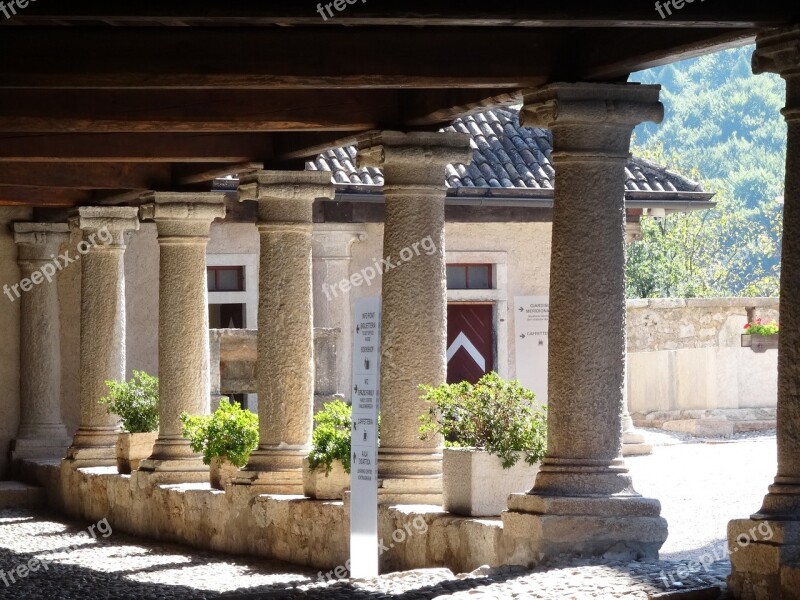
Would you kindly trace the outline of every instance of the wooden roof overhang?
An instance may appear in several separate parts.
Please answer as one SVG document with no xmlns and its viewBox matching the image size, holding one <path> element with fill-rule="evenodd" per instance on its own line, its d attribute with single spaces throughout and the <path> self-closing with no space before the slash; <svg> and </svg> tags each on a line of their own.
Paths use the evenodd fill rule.
<svg viewBox="0 0 800 600">
<path fill-rule="evenodd" d="M 0 206 L 63 207 L 102 203 L 134 203 L 139 190 L 210 189 L 214 178 L 262 168 L 301 168 L 305 158 L 373 129 L 434 130 L 458 116 L 490 106 L 519 103 L 521 90 L 555 81 L 625 81 L 632 71 L 752 41 L 758 30 L 800 22 L 800 7 L 776 1 L 695 0 L 663 20 L 649 0 L 565 1 L 549 6 L 532 2 L 489 3 L 484 0 L 368 0 L 351 4 L 325 21 L 317 11 L 317 2 L 302 0 L 161 0 L 148 2 L 128 0 L 31 1 L 10 18 L 0 17 Z"/>
</svg>

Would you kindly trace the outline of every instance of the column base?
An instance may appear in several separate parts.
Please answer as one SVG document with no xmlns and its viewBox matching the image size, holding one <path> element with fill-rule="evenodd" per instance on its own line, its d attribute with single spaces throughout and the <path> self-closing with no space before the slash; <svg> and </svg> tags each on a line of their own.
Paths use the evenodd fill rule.
<svg viewBox="0 0 800 600">
<path fill-rule="evenodd" d="M 732 520 L 728 525 L 728 546 L 732 567 L 728 582 L 729 589 L 735 598 L 743 600 L 755 600 L 766 599 L 777 600 L 800 599 L 800 520 L 780 521 L 753 518 Z"/>
<path fill-rule="evenodd" d="M 378 499 L 380 504 L 426 504 L 443 506 L 443 456 L 440 449 L 432 451 L 424 448 L 391 448 L 381 447 L 378 454 L 379 466 Z"/>
<path fill-rule="evenodd" d="M 65 430 L 60 434 L 52 435 L 50 434 L 19 438 L 12 441 L 11 450 L 12 460 L 35 459 L 61 459 L 65 457 L 70 446 L 71 441 Z"/>
<path fill-rule="evenodd" d="M 100 428 L 80 428 L 74 437 L 72 444 L 67 451 L 65 459 L 73 468 L 101 467 L 116 466 L 116 444 L 119 433 L 118 429 Z"/>
<path fill-rule="evenodd" d="M 163 484 L 198 483 L 210 483 L 210 467 L 204 464 L 201 459 L 167 460 L 151 459 L 140 462 L 138 472 L 140 480 L 149 482 L 154 485 Z"/>
<path fill-rule="evenodd" d="M 623 432 L 622 440 L 623 442 L 622 453 L 624 457 L 631 456 L 635 456 L 648 455 L 652 454 L 652 445 L 646 443 L 644 435 L 636 429 L 631 429 L 631 430 Z"/>
<path fill-rule="evenodd" d="M 514 494 L 509 497 L 508 510 L 501 515 L 504 527 L 505 561 L 509 564 L 532 566 L 550 558 L 564 556 L 598 557 L 609 556 L 625 560 L 656 559 L 668 533 L 666 520 L 660 517 L 660 504 L 658 500 L 636 496 L 596 497 L 560 497 L 520 494 Z"/>
<path fill-rule="evenodd" d="M 282 448 L 270 447 L 260 447 L 251 453 L 248 464 L 233 481 L 233 485 L 246 486 L 251 486 L 255 494 L 296 495 L 304 495 L 303 476 L 303 462 L 311 450 L 309 446 L 291 446 Z"/>
<path fill-rule="evenodd" d="M 752 518 L 761 519 L 766 519 L 770 518 L 791 521 L 800 519 L 800 479 L 791 478 L 778 476 L 768 488 L 768 492 L 763 501 L 761 509 Z"/>
<path fill-rule="evenodd" d="M 411 477 L 403 478 L 399 477 L 381 478 L 378 483 L 378 504 L 386 504 L 416 505 L 421 504 L 443 506 L 443 480 L 441 475 L 426 477 Z"/>
<path fill-rule="evenodd" d="M 255 495 L 265 494 L 276 495 L 304 495 L 303 476 L 303 469 L 287 469 L 276 471 L 250 471 L 246 470 L 240 471 L 238 475 L 231 484 L 240 488 L 249 487 L 251 492 Z"/>
<path fill-rule="evenodd" d="M 582 459 L 547 457 L 543 461 L 538 473 L 532 494 L 553 497 L 578 498 L 640 497 L 633 487 L 632 479 L 622 458 L 610 460 L 598 459 Z"/>
<path fill-rule="evenodd" d="M 210 483 L 210 467 L 204 464 L 200 455 L 192 452 L 188 440 L 181 438 L 159 437 L 154 445 L 152 455 L 147 459 L 140 462 L 138 470 L 140 481 L 147 481 L 152 484 L 205 483 Z"/>
<path fill-rule="evenodd" d="M 210 482 L 210 468 L 202 462 L 202 455 L 192 452 L 189 441 L 181 437 L 159 436 L 154 445 L 152 455 L 147 459 L 140 462 L 139 469 L 142 480 L 146 479 L 155 484 L 199 483 Z"/>
</svg>

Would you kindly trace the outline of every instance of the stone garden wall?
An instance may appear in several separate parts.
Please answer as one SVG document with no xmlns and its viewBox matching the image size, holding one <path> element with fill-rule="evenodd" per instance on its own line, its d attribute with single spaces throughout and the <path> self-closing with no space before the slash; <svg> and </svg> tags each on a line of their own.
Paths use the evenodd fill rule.
<svg viewBox="0 0 800 600">
<path fill-rule="evenodd" d="M 661 427 L 703 433 L 716 432 L 696 430 L 697 424 L 690 421 L 700 419 L 708 421 L 704 426 L 717 427 L 712 421 L 729 422 L 718 433 L 765 427 L 774 422 L 777 388 L 777 350 L 770 350 L 760 353 L 741 347 L 741 334 L 748 319 L 748 308 L 754 316 L 778 320 L 778 298 L 714 298 L 710 299 L 664 299 L 632 300 L 628 302 L 628 399 L 630 411 L 637 425 Z M 682 424 L 670 421 L 689 421 Z"/>
</svg>

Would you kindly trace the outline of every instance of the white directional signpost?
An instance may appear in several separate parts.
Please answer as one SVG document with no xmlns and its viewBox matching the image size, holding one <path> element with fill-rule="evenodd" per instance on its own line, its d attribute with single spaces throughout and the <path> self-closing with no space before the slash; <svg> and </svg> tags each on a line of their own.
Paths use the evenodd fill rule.
<svg viewBox="0 0 800 600">
<path fill-rule="evenodd" d="M 376 577 L 378 573 L 378 528 L 377 519 L 378 449 L 377 439 L 379 404 L 381 297 L 370 297 L 355 301 L 353 341 L 352 437 L 351 444 L 351 516 L 350 569 L 352 578 Z"/>
<path fill-rule="evenodd" d="M 520 296 L 515 298 L 516 376 L 523 386 L 534 391 L 538 403 L 547 404 L 548 361 L 549 301 L 549 296 Z"/>
</svg>

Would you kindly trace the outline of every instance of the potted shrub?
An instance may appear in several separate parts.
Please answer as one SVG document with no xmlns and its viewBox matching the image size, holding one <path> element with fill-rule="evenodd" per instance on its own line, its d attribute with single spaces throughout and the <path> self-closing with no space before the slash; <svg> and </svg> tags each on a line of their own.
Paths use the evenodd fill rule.
<svg viewBox="0 0 800 600">
<path fill-rule="evenodd" d="M 506 381 L 493 372 L 485 375 L 474 385 L 467 382 L 444 384 L 438 387 L 422 386 L 423 398 L 431 404 L 429 412 L 421 417 L 420 437 L 424 439 L 433 434 L 441 434 L 444 438 L 443 491 L 444 509 L 450 512 L 470 516 L 495 516 L 507 508 L 508 495 L 527 491 L 532 487 L 539 465 L 546 452 L 546 409 L 535 404 L 535 395 L 515 381 Z"/>
<path fill-rule="evenodd" d="M 339 398 L 324 404 L 323 409 L 314 416 L 315 427 L 312 437 L 312 449 L 304 464 L 303 475 L 304 492 L 306 496 L 316 499 L 341 499 L 344 492 L 350 485 L 351 451 L 351 422 L 352 408 Z"/>
<path fill-rule="evenodd" d="M 222 397 L 218 408 L 212 415 L 195 416 L 183 413 L 181 417 L 183 428 L 182 436 L 190 440 L 191 450 L 203 454 L 203 463 L 210 466 L 210 480 L 212 488 L 223 490 L 236 475 L 239 469 L 247 464 L 251 452 L 257 448 L 259 440 L 258 415 L 234 403 L 230 403 L 228 397 Z"/>
<path fill-rule="evenodd" d="M 152 453 L 153 447 L 158 435 L 159 419 L 158 379 L 142 371 L 133 371 L 133 378 L 129 381 L 110 380 L 105 382 L 110 393 L 98 402 L 105 404 L 108 411 L 120 417 L 123 430 L 119 435 L 116 447 L 117 468 L 120 474 L 130 474 L 133 470 L 137 470 L 140 462 L 148 458 Z"/>
<path fill-rule="evenodd" d="M 750 347 L 753 352 L 763 352 L 769 349 L 778 349 L 779 324 L 774 320 L 767 321 L 759 317 L 744 325 L 744 331 L 741 336 L 741 347 Z"/>
</svg>

